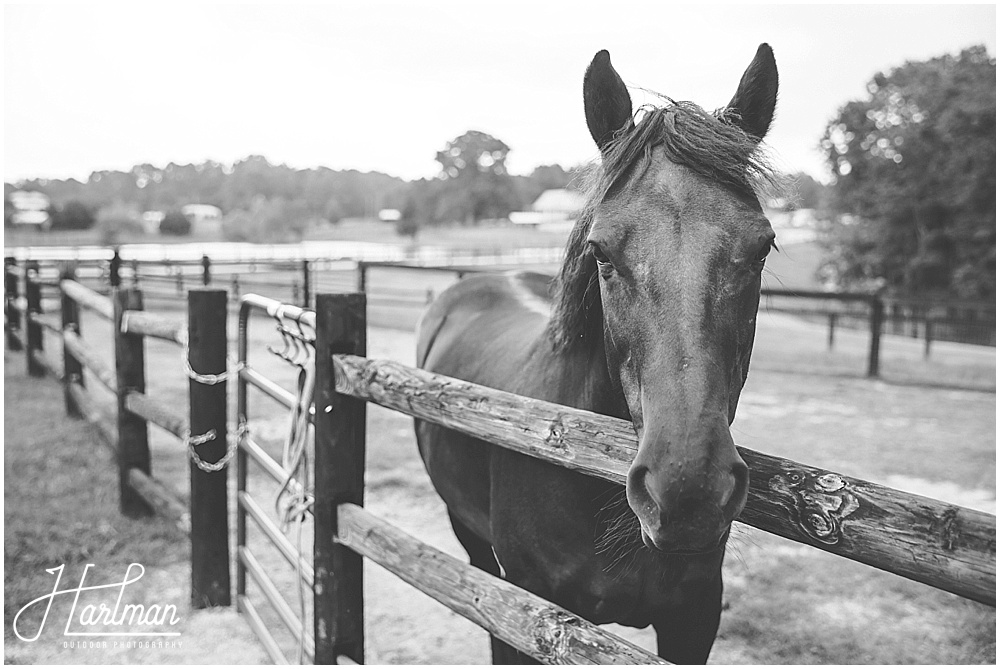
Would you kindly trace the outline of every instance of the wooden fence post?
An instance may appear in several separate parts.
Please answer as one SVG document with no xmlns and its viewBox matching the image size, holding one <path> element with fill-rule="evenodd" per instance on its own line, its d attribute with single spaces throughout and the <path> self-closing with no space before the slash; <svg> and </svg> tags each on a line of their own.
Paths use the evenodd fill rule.
<svg viewBox="0 0 1000 669">
<path fill-rule="evenodd" d="M 109 265 L 109 277 L 110 285 L 114 288 L 119 287 L 121 283 L 120 276 L 120 272 L 122 261 L 119 250 L 116 246 L 113 251 L 113 256 Z"/>
<path fill-rule="evenodd" d="M 122 332 L 122 323 L 125 311 L 143 311 L 142 292 L 138 289 L 117 287 L 112 290 L 114 312 L 113 331 L 115 346 L 115 361 L 117 392 L 117 414 L 120 505 L 122 513 L 128 516 L 137 517 L 152 515 L 154 510 L 128 483 L 128 471 L 134 467 L 147 475 L 151 474 L 150 456 L 148 440 L 148 428 L 146 420 L 126 409 L 126 397 L 131 392 L 145 393 L 145 374 L 144 337 L 140 335 Z M 112 270 L 112 280 L 118 280 L 117 272 Z"/>
<path fill-rule="evenodd" d="M 26 333 L 26 344 L 27 370 L 30 376 L 45 376 L 45 368 L 36 361 L 36 356 L 40 355 L 44 348 L 43 335 L 41 325 L 32 321 L 32 315 L 42 313 L 41 300 L 41 287 L 38 281 L 39 266 L 37 261 L 27 261 L 25 267 L 25 295 L 27 304 L 25 329 Z"/>
<path fill-rule="evenodd" d="M 82 365 L 64 342 L 63 350 L 64 370 L 63 375 L 64 401 L 67 415 L 74 417 L 81 417 L 82 413 L 71 391 L 73 384 L 85 385 Z M 61 312 L 61 327 L 64 332 L 68 329 L 79 335 L 80 329 L 79 304 L 60 290 Z M 75 280 L 75 265 L 68 265 L 61 270 L 60 280 Z"/>
<path fill-rule="evenodd" d="M 6 320 L 5 327 L 5 332 L 7 347 L 12 351 L 20 351 L 23 347 L 20 337 L 21 327 L 21 312 L 17 302 L 19 295 L 19 278 L 17 274 L 17 260 L 13 257 L 4 257 L 4 278 L 5 294 L 4 303 Z"/>
<path fill-rule="evenodd" d="M 880 295 L 874 294 L 871 299 L 870 306 L 870 343 L 869 360 L 867 374 L 868 378 L 877 378 L 879 375 L 879 359 L 881 335 L 884 317 L 884 303 Z"/>
<path fill-rule="evenodd" d="M 227 418 L 227 380 L 209 383 L 193 378 L 189 380 L 190 433 L 199 462 L 193 458 L 190 464 L 191 542 L 192 576 L 191 585 L 192 607 L 229 606 L 231 602 L 229 564 L 228 525 L 227 464 L 213 471 L 213 467 L 228 454 Z M 199 375 L 224 375 L 227 370 L 227 293 L 224 289 L 190 289 L 188 296 L 189 365 Z M 196 443 L 201 435 L 207 435 L 213 431 L 215 436 L 200 444 Z"/>
<path fill-rule="evenodd" d="M 357 266 L 357 292 L 363 294 L 367 293 L 367 263 L 364 261 L 358 261 Z"/>
<path fill-rule="evenodd" d="M 310 263 L 308 259 L 303 259 L 302 264 L 303 290 L 303 297 L 302 306 L 308 309 L 311 303 L 310 284 L 311 279 L 310 274 Z"/>
<path fill-rule="evenodd" d="M 337 506 L 342 503 L 363 505 L 364 489 L 366 402 L 338 394 L 334 390 L 334 374 L 331 357 L 335 354 L 366 355 L 366 297 L 362 294 L 317 294 L 316 329 L 314 561 L 315 574 L 314 610 L 315 664 L 336 664 L 338 656 L 346 656 L 358 663 L 364 663 L 363 568 L 362 557 L 332 540 L 337 536 Z"/>
<path fill-rule="evenodd" d="M 933 321 L 929 315 L 925 315 L 925 322 L 924 333 L 925 337 L 924 354 L 924 359 L 928 359 L 930 355 L 933 338 Z"/>
</svg>

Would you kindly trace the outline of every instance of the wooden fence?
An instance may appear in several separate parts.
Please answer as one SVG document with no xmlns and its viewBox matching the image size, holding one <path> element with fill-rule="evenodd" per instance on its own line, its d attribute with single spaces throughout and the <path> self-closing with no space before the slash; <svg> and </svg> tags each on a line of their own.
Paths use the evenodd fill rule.
<svg viewBox="0 0 1000 669">
<path fill-rule="evenodd" d="M 276 662 L 286 659 L 246 594 L 247 574 L 316 663 L 364 662 L 364 613 L 362 557 L 370 559 L 527 654 L 544 662 L 661 663 L 660 659 L 555 605 L 445 555 L 364 510 L 365 405 L 372 402 L 574 470 L 622 484 L 637 448 L 636 437 L 629 422 L 519 396 L 384 361 L 366 359 L 366 296 L 321 294 L 315 312 L 256 296 L 245 296 L 240 304 L 238 422 L 247 420 L 246 390 L 251 386 L 289 408 L 297 398 L 255 370 L 248 359 L 247 318 L 253 309 L 290 319 L 315 331 L 301 341 L 315 350 L 313 526 L 314 546 L 311 561 L 298 553 L 247 490 L 247 469 L 252 463 L 281 484 L 290 475 L 247 435 L 237 433 L 237 603 Z M 41 311 L 40 286 L 28 269 L 26 355 L 31 372 L 62 375 L 67 391 L 67 411 L 89 417 L 115 452 L 122 472 L 122 507 L 127 514 L 158 510 L 191 527 L 193 568 L 192 597 L 197 606 L 229 603 L 225 470 L 210 472 L 197 464 L 224 466 L 228 453 L 225 436 L 225 295 L 220 291 L 190 291 L 188 332 L 191 412 L 187 420 L 144 394 L 142 337 L 152 336 L 183 344 L 184 326 L 144 313 L 139 290 L 115 288 L 109 300 L 81 286 L 67 274 L 58 283 L 63 305 L 63 323 L 54 325 Z M 740 448 L 750 470 L 750 496 L 738 521 L 995 607 L 996 516 Z M 192 467 L 191 511 L 151 475 L 145 436 L 147 422 L 157 424 L 197 449 Z M 246 517 L 250 517 L 314 593 L 312 633 L 306 632 L 247 544 Z M 101 363 L 79 333 L 78 308 L 90 309 L 114 325 L 116 369 Z M 119 402 L 110 412 L 98 408 L 83 384 L 83 368 L 114 391 Z M 55 332 L 65 346 L 65 369 L 60 373 L 42 352 L 41 327 Z M 210 435 L 213 441 L 196 446 L 189 434 Z M 291 481 L 290 486 L 310 486 L 308 481 Z"/>
<path fill-rule="evenodd" d="M 113 287 L 110 296 L 103 296 L 75 281 L 73 268 L 66 268 L 57 282 L 39 282 L 36 267 L 29 264 L 25 275 L 26 317 L 24 347 L 29 375 L 48 376 L 62 380 L 67 415 L 88 420 L 114 457 L 119 473 L 120 509 L 126 515 L 139 518 L 157 511 L 190 535 L 192 568 L 191 598 L 194 608 L 230 604 L 230 590 L 226 470 L 222 469 L 227 458 L 226 405 L 226 292 L 221 290 L 191 290 L 188 296 L 188 320 L 186 325 L 143 311 L 143 292 L 134 288 Z M 174 398 L 157 399 L 146 393 L 145 340 L 149 336 L 188 349 L 189 409 L 187 416 L 176 412 Z M 168 484 L 153 476 L 149 445 L 149 423 L 159 427 L 177 438 L 190 455 L 190 494 L 187 502 Z M 88 310 L 110 324 L 114 352 L 112 361 L 104 359 L 85 338 L 81 324 L 81 310 Z M 42 311 L 42 289 L 57 289 L 60 305 L 59 319 Z M 45 331 L 62 347 L 62 365 L 45 352 Z M 86 387 L 91 378 L 115 396 L 111 404 Z"/>
<path fill-rule="evenodd" d="M 364 660 L 362 570 L 358 556 L 367 557 L 529 655 L 548 663 L 576 662 L 653 663 L 660 660 L 548 603 L 446 556 L 363 510 L 365 402 L 371 402 L 571 469 L 622 484 L 637 447 L 635 432 L 629 422 L 507 393 L 389 362 L 365 359 L 364 295 L 319 295 L 316 312 L 305 311 L 256 296 L 245 296 L 244 307 L 275 313 L 282 311 L 316 329 L 314 556 L 309 581 L 316 593 L 313 632 L 307 639 L 316 663 L 333 662 L 343 655 L 359 663 Z M 995 516 L 741 448 L 740 453 L 750 467 L 750 496 L 739 522 L 981 602 L 995 606 Z M 244 382 L 290 408 L 294 399 L 248 366 L 243 343 L 240 406 L 246 411 Z M 241 524 L 249 514 L 271 541 L 281 542 L 276 528 L 262 523 L 259 507 L 247 491 L 245 470 L 240 476 Z M 279 482 L 288 474 L 250 440 L 242 450 L 241 467 L 252 461 Z M 283 659 L 274 639 L 257 623 L 276 660 Z M 293 567 L 301 560 L 287 545 L 281 551 Z M 240 536 L 241 551 L 247 551 L 245 529 Z M 538 620 L 554 621 L 540 633 Z M 289 630 L 302 623 L 289 618 Z"/>
</svg>

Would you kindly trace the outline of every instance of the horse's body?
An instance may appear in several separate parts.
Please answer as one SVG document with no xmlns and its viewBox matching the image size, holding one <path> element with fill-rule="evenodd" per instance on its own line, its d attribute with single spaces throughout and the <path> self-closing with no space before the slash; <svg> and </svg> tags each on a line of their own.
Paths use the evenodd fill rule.
<svg viewBox="0 0 1000 669">
<path fill-rule="evenodd" d="M 774 68 L 770 50 L 763 45 L 730 106 L 745 124 L 757 114 L 767 122 L 740 130 L 743 143 L 720 175 L 696 161 L 683 146 L 661 145 L 640 134 L 661 132 L 652 123 L 688 124 L 696 132 L 727 123 L 672 106 L 673 116 L 631 124 L 631 103 L 605 52 L 599 53 L 584 79 L 587 121 L 604 157 L 604 175 L 571 237 L 558 282 L 534 273 L 474 276 L 445 291 L 424 315 L 418 327 L 417 365 L 434 372 L 527 396 L 633 421 L 641 442 L 626 488 L 584 475 L 420 421 L 416 428 L 422 458 L 473 564 L 597 622 L 656 627 L 660 655 L 675 662 L 705 662 L 718 629 L 722 590 L 721 568 L 729 526 L 745 501 L 748 478 L 728 431 L 748 366 L 764 253 L 774 237 L 755 198 L 739 177 L 753 170 L 749 152 L 769 126 L 777 83 L 753 100 L 755 78 L 768 77 Z M 527 660 L 494 639 L 494 661 Z"/>
</svg>

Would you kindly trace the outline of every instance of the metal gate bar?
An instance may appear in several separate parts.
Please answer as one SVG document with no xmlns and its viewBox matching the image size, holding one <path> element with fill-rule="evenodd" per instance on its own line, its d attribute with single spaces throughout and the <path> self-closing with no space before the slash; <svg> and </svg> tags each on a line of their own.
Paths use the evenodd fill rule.
<svg viewBox="0 0 1000 669">
<path fill-rule="evenodd" d="M 297 616 L 247 545 L 247 517 L 251 517 L 267 542 L 274 546 L 285 561 L 294 568 L 298 578 L 312 591 L 316 576 L 311 562 L 303 557 L 247 490 L 247 473 L 250 460 L 269 478 L 281 486 L 287 482 L 291 492 L 301 492 L 307 481 L 289 480 L 289 473 L 250 436 L 244 433 L 238 444 L 236 459 L 237 479 L 237 542 L 236 579 L 237 607 L 240 612 L 246 613 L 251 626 L 264 645 L 269 655 L 276 663 L 287 664 L 288 660 L 246 593 L 247 575 L 303 650 L 307 660 L 313 661 L 315 654 L 315 640 L 307 630 L 308 624 Z M 248 362 L 248 328 L 251 312 L 263 312 L 272 318 L 291 321 L 311 327 L 315 320 L 314 313 L 273 300 L 250 294 L 240 298 L 238 337 L 238 361 L 237 406 L 238 422 L 245 423 L 248 418 L 247 386 L 252 386 L 284 407 L 290 409 L 296 405 L 295 395 L 250 366 Z"/>
</svg>

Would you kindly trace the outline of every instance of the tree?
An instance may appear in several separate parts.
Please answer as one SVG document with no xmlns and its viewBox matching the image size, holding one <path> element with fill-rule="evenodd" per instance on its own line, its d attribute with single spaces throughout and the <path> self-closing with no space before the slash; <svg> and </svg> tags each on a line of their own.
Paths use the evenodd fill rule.
<svg viewBox="0 0 1000 669">
<path fill-rule="evenodd" d="M 166 213 L 159 225 L 159 231 L 161 235 L 182 236 L 190 235 L 192 226 L 191 221 L 180 211 L 174 210 Z"/>
<path fill-rule="evenodd" d="M 415 218 L 399 218 L 395 225 L 395 231 L 398 236 L 408 237 L 414 242 L 420 230 L 420 224 Z"/>
<path fill-rule="evenodd" d="M 518 207 L 520 201 L 513 182 L 507 171 L 505 162 L 510 149 L 505 143 L 483 132 L 471 130 L 447 143 L 444 150 L 437 152 L 436 159 L 443 167 L 439 179 L 444 184 L 438 194 L 433 219 L 439 221 L 460 221 L 471 224 L 483 219 L 504 217 L 512 210 Z"/>
<path fill-rule="evenodd" d="M 230 211 L 223 219 L 223 237 L 229 241 L 244 241 L 264 243 L 301 241 L 306 230 L 315 220 L 303 203 L 277 198 L 269 200 L 258 196 L 247 210 L 237 209 Z"/>
<path fill-rule="evenodd" d="M 12 201 L 5 194 L 4 199 L 4 228 L 12 227 L 13 223 L 13 216 L 16 211 Z"/>
<path fill-rule="evenodd" d="M 832 257 L 824 270 L 841 287 L 864 287 L 882 283 L 900 291 L 992 299 L 995 295 L 995 119 L 996 63 L 982 45 L 963 50 L 958 56 L 947 55 L 922 62 L 908 62 L 887 74 L 877 73 L 868 85 L 869 99 L 847 102 L 827 128 L 821 144 L 836 179 L 832 189 L 832 210 L 841 216 L 830 225 L 826 241 Z"/>
<path fill-rule="evenodd" d="M 134 235 L 141 234 L 142 230 L 139 220 L 138 211 L 133 207 L 123 202 L 117 202 L 109 206 L 103 208 L 96 214 L 96 227 L 100 234 L 100 242 L 105 245 L 115 245 L 121 242 L 124 235 Z"/>
<path fill-rule="evenodd" d="M 323 218 L 330 224 L 335 225 L 341 222 L 344 216 L 343 208 L 337 198 L 334 196 L 328 199 L 323 209 Z"/>
<path fill-rule="evenodd" d="M 95 224 L 95 217 L 93 212 L 90 207 L 78 200 L 71 200 L 61 207 L 56 207 L 51 214 L 53 230 L 79 230 L 90 229 Z"/>
</svg>

